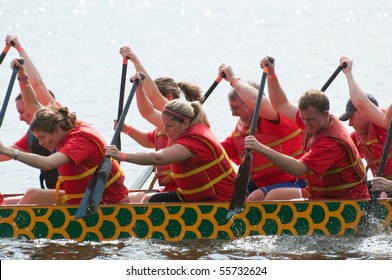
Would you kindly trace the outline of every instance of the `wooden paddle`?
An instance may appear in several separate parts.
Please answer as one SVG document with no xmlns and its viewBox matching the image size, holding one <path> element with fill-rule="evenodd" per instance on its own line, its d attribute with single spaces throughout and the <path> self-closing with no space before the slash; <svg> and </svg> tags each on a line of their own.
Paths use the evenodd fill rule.
<svg viewBox="0 0 392 280">
<path fill-rule="evenodd" d="M 247 189 L 250 177 L 250 173 L 252 162 L 252 155 L 250 150 L 246 148 L 244 158 L 241 163 L 238 170 L 233 193 L 226 219 L 230 219 L 234 215 L 238 213 L 243 211 L 245 204 L 246 197 L 247 193 Z M 255 108 L 251 122 L 249 136 L 254 134 L 259 117 L 259 113 L 263 95 L 265 85 L 268 72 L 268 67 L 264 66 L 261 80 L 260 87 Z M 269 62 L 273 63 L 273 59 L 271 57 Z"/>
<path fill-rule="evenodd" d="M 2 125 L 2 123 L 4 119 L 6 111 L 9 101 L 12 91 L 14 84 L 19 68 L 20 67 L 14 66 L 10 80 L 6 94 L 4 100 L 0 114 L 0 128 Z M 20 64 L 24 64 L 24 60 L 20 59 L 21 60 L 18 60 Z"/>
<path fill-rule="evenodd" d="M 117 120 L 119 120 L 121 116 L 123 110 L 123 106 L 125 89 L 126 77 L 127 71 L 128 59 L 127 58 L 123 58 L 122 71 L 120 87 L 119 101 L 118 106 L 118 111 Z M 121 137 L 120 134 L 115 144 L 118 149 L 121 150 Z"/>
<path fill-rule="evenodd" d="M 15 45 L 16 44 L 12 41 L 11 41 L 9 46 L 7 43 L 3 50 L 0 56 L 0 65 L 1 65 L 10 48 L 10 47 Z"/>
<path fill-rule="evenodd" d="M 112 166 L 112 159 L 106 156 L 102 162 L 97 168 L 92 176 L 91 180 L 87 188 L 77 211 L 75 215 L 75 219 L 79 218 L 96 213 L 110 173 Z M 138 84 L 138 80 L 135 80 L 125 105 L 122 113 L 118 121 L 118 124 L 111 142 L 111 146 L 115 144 L 121 132 L 122 127 L 124 122 L 133 98 Z"/>
<path fill-rule="evenodd" d="M 207 91 L 202 98 L 201 97 L 200 103 L 203 104 L 211 94 L 216 87 L 220 82 L 223 79 L 221 78 L 226 78 L 226 74 L 222 72 L 216 79 Z"/>
</svg>

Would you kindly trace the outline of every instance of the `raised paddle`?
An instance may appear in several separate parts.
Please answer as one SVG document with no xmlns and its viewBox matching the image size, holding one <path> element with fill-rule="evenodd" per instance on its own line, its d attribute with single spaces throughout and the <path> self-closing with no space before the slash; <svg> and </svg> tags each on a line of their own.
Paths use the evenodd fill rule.
<svg viewBox="0 0 392 280">
<path fill-rule="evenodd" d="M 323 86 L 322 85 L 321 91 L 323 92 L 327 89 L 334 79 L 335 79 L 342 69 L 347 67 L 347 64 L 345 63 L 341 66 L 340 64 L 331 76 Z"/>
<path fill-rule="evenodd" d="M 93 174 L 89 184 L 87 188 L 77 211 L 75 215 L 75 219 L 76 219 L 96 213 L 110 173 L 112 166 L 112 160 L 110 157 L 106 156 L 102 162 L 97 168 Z M 118 124 L 111 142 L 111 146 L 115 144 L 121 132 L 122 126 L 124 122 L 136 90 L 138 84 L 138 80 L 135 80 L 125 105 L 122 113 L 118 121 Z"/>
<path fill-rule="evenodd" d="M 6 111 L 9 101 L 12 91 L 14 84 L 19 68 L 20 67 L 14 66 L 10 80 L 6 94 L 4 100 L 0 114 L 0 128 L 2 125 L 2 123 L 4 119 Z M 19 59 L 21 60 L 18 60 L 20 64 L 22 64 L 24 63 L 23 59 Z"/>
<path fill-rule="evenodd" d="M 226 78 L 226 75 L 223 71 L 216 79 L 207 91 L 202 98 L 201 97 L 200 103 L 203 104 L 211 94 L 216 87 L 220 82 L 223 79 L 221 78 Z"/>
<path fill-rule="evenodd" d="M 127 71 L 128 59 L 127 58 L 123 58 L 122 71 L 120 87 L 119 101 L 118 104 L 118 113 L 117 120 L 120 119 L 123 109 L 124 95 L 125 91 L 126 77 Z M 115 144 L 118 149 L 121 150 L 121 139 L 120 134 Z"/>
<path fill-rule="evenodd" d="M 252 162 L 252 155 L 250 150 L 246 148 L 244 158 L 241 163 L 238 170 L 235 185 L 226 219 L 230 219 L 234 215 L 238 213 L 243 211 L 245 203 L 247 192 L 247 188 L 249 181 Z M 268 67 L 264 66 L 261 80 L 260 87 L 251 123 L 249 135 L 253 135 L 255 131 L 257 123 L 259 117 L 259 113 L 266 80 L 268 73 Z M 273 59 L 269 58 L 270 62 L 273 63 Z"/>
<path fill-rule="evenodd" d="M 7 43 L 3 50 L 0 56 L 0 65 L 1 65 L 10 48 L 10 47 L 15 45 L 16 44 L 12 41 L 11 41 L 9 46 Z"/>
</svg>

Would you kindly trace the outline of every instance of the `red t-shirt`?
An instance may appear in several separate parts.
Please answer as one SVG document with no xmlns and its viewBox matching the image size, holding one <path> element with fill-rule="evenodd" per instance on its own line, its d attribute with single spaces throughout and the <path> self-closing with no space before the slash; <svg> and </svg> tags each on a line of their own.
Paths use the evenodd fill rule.
<svg viewBox="0 0 392 280">
<path fill-rule="evenodd" d="M 13 144 L 16 146 L 21 150 L 27 152 L 29 152 L 29 150 L 27 138 L 27 132 L 21 137 L 23 138 L 21 138 L 16 142 Z"/>
</svg>

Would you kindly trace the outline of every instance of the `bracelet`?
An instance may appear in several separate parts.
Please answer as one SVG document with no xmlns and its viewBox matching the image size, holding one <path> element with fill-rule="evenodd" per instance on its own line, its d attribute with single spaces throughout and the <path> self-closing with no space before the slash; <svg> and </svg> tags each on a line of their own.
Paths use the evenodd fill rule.
<svg viewBox="0 0 392 280">
<path fill-rule="evenodd" d="M 121 151 L 120 156 L 121 154 L 120 161 L 125 161 L 125 154 L 126 153 L 122 152 Z"/>
<path fill-rule="evenodd" d="M 21 89 L 25 89 L 29 86 L 31 85 L 29 83 L 25 84 L 19 83 L 19 85 Z"/>
<path fill-rule="evenodd" d="M 22 52 L 20 51 L 24 50 L 24 48 L 21 44 L 21 46 L 15 47 L 18 52 Z"/>
<path fill-rule="evenodd" d="M 14 153 L 13 159 L 16 160 L 17 160 L 18 157 L 20 153 L 20 151 L 16 149 L 15 148 Z"/>
<path fill-rule="evenodd" d="M 230 84 L 233 88 L 236 82 L 237 83 L 240 79 L 241 81 L 241 79 L 237 77 L 233 79 L 230 83 Z"/>
<path fill-rule="evenodd" d="M 131 131 L 132 133 L 133 127 L 131 126 L 129 126 L 126 132 L 126 134 L 130 135 Z"/>
<path fill-rule="evenodd" d="M 270 79 L 276 79 L 277 78 L 276 74 L 272 75 L 268 75 L 267 78 Z"/>
</svg>

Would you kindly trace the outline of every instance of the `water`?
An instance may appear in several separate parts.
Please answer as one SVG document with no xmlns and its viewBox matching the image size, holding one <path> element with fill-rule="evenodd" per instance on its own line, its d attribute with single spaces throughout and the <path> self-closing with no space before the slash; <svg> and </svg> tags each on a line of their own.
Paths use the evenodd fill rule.
<svg viewBox="0 0 392 280">
<path fill-rule="evenodd" d="M 206 91 L 216 78 L 219 65 L 223 63 L 231 64 L 236 74 L 243 79 L 261 81 L 260 59 L 267 55 L 275 56 L 277 72 L 289 98 L 293 103 L 307 89 L 321 87 L 337 67 L 340 56 L 345 55 L 354 59 L 354 73 L 363 91 L 374 94 L 383 108 L 390 104 L 389 92 L 392 60 L 390 53 L 392 1 L 312 1 L 308 0 L 290 1 L 159 1 L 56 1 L 0 0 L 0 39 L 8 33 L 17 34 L 39 70 L 48 88 L 54 91 L 59 101 L 77 113 L 78 117 L 92 123 L 109 142 L 113 135 L 113 120 L 116 116 L 122 63 L 122 59 L 118 52 L 121 46 L 130 44 L 152 77 L 167 75 L 179 81 L 183 80 L 197 83 Z M 229 241 L 193 241 L 173 244 L 159 241 L 133 240 L 97 243 L 84 243 L 49 241 L 0 240 L 0 259 L 64 259 L 169 260 L 189 259 L 210 260 L 342 259 L 392 259 L 392 236 L 381 232 L 371 236 L 357 237 L 253 237 Z M 230 87 L 226 82 L 221 82 L 204 105 L 215 133 L 221 141 L 230 133 L 236 120 L 229 111 L 226 95 Z M 1 191 L 5 193 L 23 192 L 29 187 L 37 187 L 38 172 L 17 162 L 1 163 L 0 177 L 2 182 Z M 28 127 L 20 122 L 12 101 L 19 89 L 16 85 L 0 133 L 0 141 L 10 145 L 23 134 Z M 338 115 L 343 112 L 348 95 L 346 79 L 340 74 L 326 92 L 331 102 L 331 113 Z M 6 91 L 11 73 L 9 62 L 18 54 L 12 48 L 0 68 L 0 89 Z M 140 129 L 149 130 L 153 127 L 142 119 L 133 102 L 126 121 Z M 123 164 L 127 185 L 131 186 L 145 168 L 130 164 Z M 122 137 L 123 149 L 127 151 L 143 150 L 135 142 Z M 134 73 L 133 66 L 128 66 L 128 77 Z M 126 92 L 132 88 L 128 82 Z"/>
</svg>

